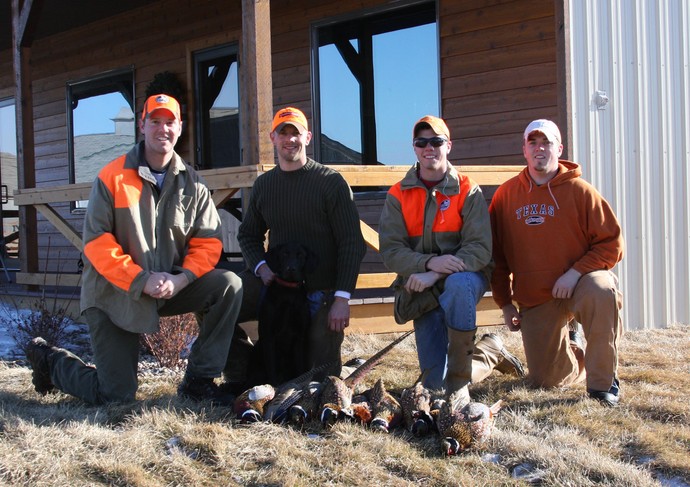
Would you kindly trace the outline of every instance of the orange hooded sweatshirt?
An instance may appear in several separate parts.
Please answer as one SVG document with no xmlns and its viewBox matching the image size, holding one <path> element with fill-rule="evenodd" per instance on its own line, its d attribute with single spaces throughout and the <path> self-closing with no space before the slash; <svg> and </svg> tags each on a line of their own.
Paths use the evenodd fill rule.
<svg viewBox="0 0 690 487">
<path fill-rule="evenodd" d="M 499 187 L 493 198 L 489 209 L 493 236 L 493 257 L 496 265 L 491 283 L 494 300 L 501 308 L 515 300 L 519 307 L 530 307 L 542 304 L 552 299 L 552 288 L 558 278 L 572 267 L 582 274 L 598 270 L 612 269 L 622 258 L 624 245 L 619 223 L 609 204 L 592 185 L 582 179 L 580 165 L 561 159 L 557 176 L 547 183 L 538 187 L 530 177 L 527 168 Z"/>
</svg>

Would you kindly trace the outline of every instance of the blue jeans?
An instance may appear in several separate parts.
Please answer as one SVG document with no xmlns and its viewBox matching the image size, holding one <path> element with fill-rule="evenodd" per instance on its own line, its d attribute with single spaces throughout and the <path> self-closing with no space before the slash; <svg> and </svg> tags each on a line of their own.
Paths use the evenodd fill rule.
<svg viewBox="0 0 690 487">
<path fill-rule="evenodd" d="M 489 285 L 483 274 L 478 272 L 460 272 L 449 275 L 446 279 L 443 293 L 439 297 L 440 306 L 430 311 L 413 321 L 417 348 L 418 358 L 421 371 L 427 371 L 423 386 L 432 389 L 440 389 L 443 385 L 447 367 L 448 334 L 447 327 L 461 331 L 470 331 L 476 329 L 476 305 L 488 289 Z"/>
</svg>

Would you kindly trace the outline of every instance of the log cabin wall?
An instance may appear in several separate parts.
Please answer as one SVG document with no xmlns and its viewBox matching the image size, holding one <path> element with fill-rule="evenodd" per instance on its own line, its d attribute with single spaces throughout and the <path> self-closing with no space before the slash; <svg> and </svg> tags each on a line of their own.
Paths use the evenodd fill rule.
<svg viewBox="0 0 690 487">
<path fill-rule="evenodd" d="M 147 85 L 156 73 L 167 71 L 175 73 L 184 84 L 188 84 L 188 51 L 226 43 L 239 42 L 241 34 L 241 14 L 239 2 L 190 2 L 173 0 L 136 9 L 60 34 L 35 41 L 32 47 L 32 67 L 35 131 L 36 179 L 38 187 L 67 184 L 69 180 L 66 116 L 66 85 L 68 81 L 86 78 L 111 70 L 134 66 L 137 99 L 135 112 L 140 113 Z M 80 253 L 49 223 L 39 216 L 39 269 L 51 272 L 76 272 Z M 186 127 L 176 149 L 189 161 L 191 133 Z M 69 205 L 65 204 L 61 215 L 77 229 L 81 229 L 83 216 L 70 212 Z M 191 105 L 187 102 L 187 110 L 182 116 L 186 122 L 192 113 Z"/>
<path fill-rule="evenodd" d="M 555 2 L 539 0 L 439 0 L 437 4 L 442 115 L 448 122 L 454 141 L 452 161 L 457 164 L 521 164 L 521 132 L 528 121 L 539 117 L 558 118 L 557 90 Z M 241 2 L 169 0 L 126 12 L 58 35 L 36 40 L 32 47 L 32 67 L 37 187 L 66 184 L 69 180 L 66 117 L 66 82 L 134 65 L 137 98 L 136 111 L 141 109 L 146 86 L 157 72 L 172 71 L 186 84 L 188 93 L 186 121 L 192 112 L 192 95 L 190 83 L 189 53 L 197 49 L 241 41 Z M 316 1 L 272 0 L 271 6 L 273 106 L 295 105 L 303 110 L 312 120 L 310 26 L 312 22 L 396 3 L 387 1 L 359 0 Z M 47 222 L 39 217 L 40 270 L 75 272 L 79 253 Z M 14 87 L 11 51 L 0 52 L 0 95 Z M 382 199 L 358 197 L 358 204 L 366 221 L 376 228 Z M 177 149 L 189 160 L 193 127 L 188 126 Z M 383 270 L 378 255 L 370 251 L 363 265 L 363 272 Z M 66 205 L 61 215 L 76 228 L 81 228 L 81 215 L 71 214 Z M 244 161 L 248 164 L 268 161 Z"/>
<path fill-rule="evenodd" d="M 440 0 L 440 42 L 442 109 L 454 142 L 452 157 L 454 163 L 468 165 L 507 165 L 524 163 L 521 147 L 523 130 L 532 119 L 541 118 L 558 120 L 557 91 L 557 62 L 554 2 L 535 0 L 505 1 Z"/>
<path fill-rule="evenodd" d="M 0 67 L 3 67 L 0 70 L 0 97 L 5 98 L 14 96 L 14 85 L 13 62 L 12 51 L 11 50 L 0 50 Z"/>
</svg>

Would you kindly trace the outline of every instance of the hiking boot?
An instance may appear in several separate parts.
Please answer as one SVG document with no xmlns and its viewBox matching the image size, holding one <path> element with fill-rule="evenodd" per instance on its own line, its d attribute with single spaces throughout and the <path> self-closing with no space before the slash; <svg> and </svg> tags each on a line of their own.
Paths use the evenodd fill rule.
<svg viewBox="0 0 690 487">
<path fill-rule="evenodd" d="M 587 389 L 589 397 L 598 401 L 605 406 L 612 407 L 616 407 L 619 402 L 619 391 L 620 387 L 619 380 L 615 378 L 611 387 L 608 391 L 596 391 L 591 389 Z"/>
<path fill-rule="evenodd" d="M 228 391 L 222 389 L 215 383 L 213 378 L 192 376 L 186 374 L 178 387 L 177 392 L 178 396 L 198 402 L 208 400 L 214 405 L 219 406 L 232 406 L 235 399 L 234 395 Z"/>
<path fill-rule="evenodd" d="M 608 391 L 596 391 L 588 390 L 588 394 L 590 398 L 595 399 L 603 405 L 609 407 L 616 407 L 619 402 L 619 396 L 612 394 Z"/>
<path fill-rule="evenodd" d="M 477 345 L 480 348 L 484 347 L 488 348 L 493 352 L 501 356 L 501 360 L 496 364 L 495 369 L 501 373 L 518 377 L 525 377 L 525 373 L 524 368 L 520 360 L 506 349 L 500 336 L 494 333 L 489 333 L 483 335 Z"/>
<path fill-rule="evenodd" d="M 56 349 L 51 346 L 42 337 L 35 337 L 25 345 L 25 355 L 32 369 L 32 382 L 36 391 L 41 395 L 45 395 L 55 389 L 51 379 L 48 358 Z"/>
</svg>

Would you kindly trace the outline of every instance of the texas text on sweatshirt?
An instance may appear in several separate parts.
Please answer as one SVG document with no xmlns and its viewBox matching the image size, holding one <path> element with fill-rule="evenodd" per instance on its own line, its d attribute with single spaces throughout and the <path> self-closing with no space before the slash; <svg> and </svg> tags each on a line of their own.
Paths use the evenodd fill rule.
<svg viewBox="0 0 690 487">
<path fill-rule="evenodd" d="M 547 183 L 538 187 L 530 177 L 527 168 L 498 188 L 490 206 L 493 240 L 493 255 L 496 266 L 492 280 L 493 298 L 500 307 L 511 303 L 511 273 L 512 277 L 512 299 L 521 307 L 537 306 L 553 299 L 551 292 L 556 280 L 571 267 L 583 274 L 598 270 L 610 269 L 622 259 L 624 246 L 619 223 L 609 204 L 592 185 L 582 179 L 580 165 L 560 159 L 558 174 Z"/>
</svg>

